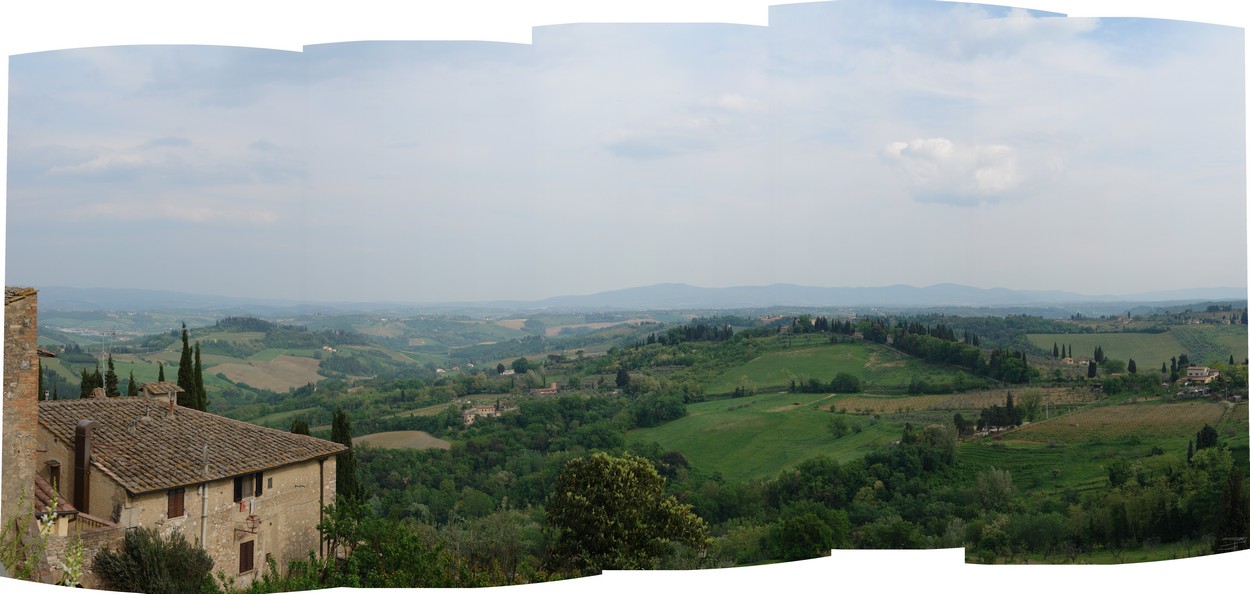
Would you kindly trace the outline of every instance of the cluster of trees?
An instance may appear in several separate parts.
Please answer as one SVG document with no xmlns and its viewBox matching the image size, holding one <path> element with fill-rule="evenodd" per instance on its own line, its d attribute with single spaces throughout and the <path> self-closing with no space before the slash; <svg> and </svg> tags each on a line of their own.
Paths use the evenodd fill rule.
<svg viewBox="0 0 1250 594">
<path fill-rule="evenodd" d="M 894 348 L 928 362 L 946 364 L 964 368 L 978 375 L 1013 384 L 1027 383 L 1037 378 L 1039 373 L 1028 365 L 1026 352 L 996 348 L 991 351 L 988 360 L 984 358 L 982 349 L 966 342 L 955 342 L 953 331 L 940 325 L 941 333 L 933 334 L 923 327 L 913 324 L 896 333 L 892 343 Z M 911 332 L 912 327 L 923 332 Z"/>
<path fill-rule="evenodd" d="M 669 328 L 666 332 L 658 334 L 652 333 L 648 335 L 646 344 L 670 344 L 674 345 L 690 341 L 721 341 L 730 339 L 735 335 L 732 325 L 715 325 L 699 323 L 693 323 Z"/>
<path fill-rule="evenodd" d="M 846 372 L 839 372 L 827 383 L 822 383 L 819 379 L 812 378 L 802 381 L 790 380 L 790 391 L 794 393 L 858 393 L 862 391 L 862 383 L 859 377 Z"/>
<path fill-rule="evenodd" d="M 855 333 L 857 327 L 848 319 L 837 320 L 822 315 L 813 318 L 809 315 L 804 314 L 790 320 L 790 332 L 799 334 L 812 333 L 830 333 L 846 335 L 851 335 Z"/>
<path fill-rule="evenodd" d="M 181 334 L 182 348 L 178 369 L 177 384 L 184 391 L 178 394 L 178 405 L 203 411 L 208 409 L 208 400 L 204 385 L 200 345 L 197 341 L 193 350 L 189 344 L 189 337 L 187 328 L 184 321 Z"/>
</svg>

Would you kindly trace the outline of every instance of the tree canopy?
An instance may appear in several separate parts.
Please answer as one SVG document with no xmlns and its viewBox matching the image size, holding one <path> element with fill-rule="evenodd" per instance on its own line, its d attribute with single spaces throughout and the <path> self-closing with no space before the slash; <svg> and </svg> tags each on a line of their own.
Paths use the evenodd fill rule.
<svg viewBox="0 0 1250 594">
<path fill-rule="evenodd" d="M 596 453 L 585 457 L 568 460 L 560 473 L 546 507 L 548 525 L 559 534 L 552 548 L 552 562 L 565 568 L 591 572 L 606 569 L 651 569 L 675 541 L 693 547 L 705 547 L 709 541 L 708 530 L 703 520 L 693 513 L 690 506 L 681 504 L 673 497 L 664 495 L 665 481 L 647 459 L 629 454 L 617 457 Z"/>
</svg>

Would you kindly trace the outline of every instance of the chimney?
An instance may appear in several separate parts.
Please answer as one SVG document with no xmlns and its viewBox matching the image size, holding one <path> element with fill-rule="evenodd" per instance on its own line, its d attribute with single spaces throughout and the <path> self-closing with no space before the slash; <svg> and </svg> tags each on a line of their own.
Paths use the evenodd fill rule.
<svg viewBox="0 0 1250 594">
<path fill-rule="evenodd" d="M 76 428 L 75 439 L 74 488 L 73 504 L 80 512 L 89 514 L 90 484 L 90 464 L 93 432 L 99 426 L 97 421 L 85 419 L 79 422 Z"/>
</svg>

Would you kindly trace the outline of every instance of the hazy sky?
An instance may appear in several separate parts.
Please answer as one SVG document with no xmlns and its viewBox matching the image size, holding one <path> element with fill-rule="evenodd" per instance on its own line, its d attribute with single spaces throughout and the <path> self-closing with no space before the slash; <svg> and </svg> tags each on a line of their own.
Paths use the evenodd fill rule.
<svg viewBox="0 0 1250 594">
<path fill-rule="evenodd" d="M 758 24 L 560 24 L 533 28 L 532 43 L 417 41 L 349 43 L 366 35 L 309 39 L 302 52 L 188 45 L 101 47 L 16 55 L 9 62 L 6 284 L 154 288 L 227 295 L 323 300 L 447 300 L 528 299 L 670 282 L 716 287 L 784 282 L 819 286 L 960 283 L 983 287 L 1125 293 L 1199 286 L 1246 286 L 1245 85 L 1243 29 L 1165 20 L 1072 17 L 981 5 L 918 1 L 852 1 L 773 6 L 757 2 Z"/>
</svg>

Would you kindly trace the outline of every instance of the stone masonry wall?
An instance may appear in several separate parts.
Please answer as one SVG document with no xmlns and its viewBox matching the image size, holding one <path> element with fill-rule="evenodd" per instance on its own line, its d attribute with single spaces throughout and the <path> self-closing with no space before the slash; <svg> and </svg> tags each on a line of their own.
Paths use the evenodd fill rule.
<svg viewBox="0 0 1250 594">
<path fill-rule="evenodd" d="M 38 356 L 36 350 L 37 326 L 37 297 L 33 290 L 14 289 L 6 287 L 6 298 L 4 328 L 3 440 L 0 477 L 0 518 L 5 526 L 11 526 L 18 520 L 29 521 L 33 512 L 33 495 L 31 487 L 34 473 L 35 437 L 37 426 Z M 21 296 L 9 297 L 14 292 L 21 292 Z"/>
</svg>

